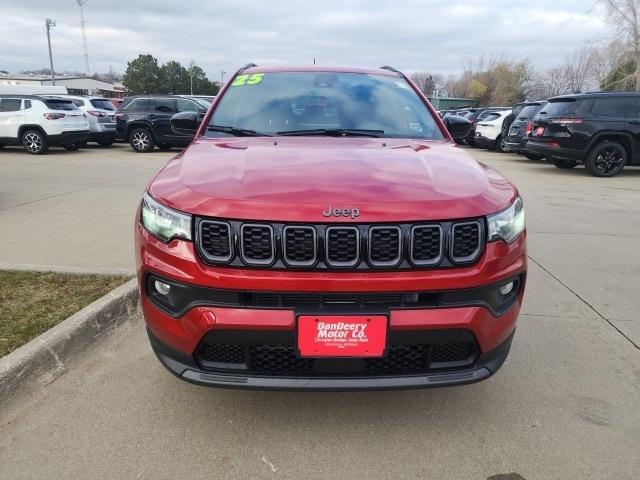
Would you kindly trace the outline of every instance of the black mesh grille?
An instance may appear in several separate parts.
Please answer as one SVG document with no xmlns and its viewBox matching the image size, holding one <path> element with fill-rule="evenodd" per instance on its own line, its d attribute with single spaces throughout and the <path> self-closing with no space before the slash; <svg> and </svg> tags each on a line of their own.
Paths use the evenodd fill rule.
<svg viewBox="0 0 640 480">
<path fill-rule="evenodd" d="M 200 346 L 197 356 L 201 362 L 230 363 L 233 364 L 241 364 L 245 363 L 245 349 L 243 345 L 216 344 L 217 343 L 205 343 Z"/>
<path fill-rule="evenodd" d="M 201 231 L 201 246 L 204 251 L 213 258 L 220 259 L 228 259 L 231 255 L 230 229 L 228 224 L 216 222 L 202 222 Z"/>
<path fill-rule="evenodd" d="M 377 359 L 370 359 L 366 361 L 367 372 L 375 373 L 412 373 L 424 371 L 428 368 L 428 345 L 398 345 L 390 347 L 387 356 Z"/>
<path fill-rule="evenodd" d="M 441 236 L 442 234 L 440 226 L 417 226 L 413 228 L 412 247 L 412 260 L 416 262 L 423 262 L 425 263 L 437 261 L 441 254 Z"/>
<path fill-rule="evenodd" d="M 401 237 L 401 232 L 399 228 L 393 227 L 375 227 L 370 230 L 370 260 L 375 263 L 382 264 L 394 264 L 400 259 Z"/>
<path fill-rule="evenodd" d="M 200 365 L 207 370 L 225 370 L 232 369 L 238 373 L 242 371 L 259 375 L 290 376 L 333 376 L 347 375 L 354 376 L 405 375 L 418 374 L 448 368 L 466 368 L 474 363 L 477 357 L 477 350 L 474 343 L 463 342 L 431 345 L 425 344 L 399 344 L 389 346 L 385 356 L 380 358 L 344 358 L 328 372 L 323 364 L 326 359 L 302 358 L 297 355 L 295 348 L 289 344 L 251 345 L 240 345 L 209 343 L 205 341 L 197 350 L 196 357 Z"/>
<path fill-rule="evenodd" d="M 242 229 L 242 239 L 243 255 L 246 261 L 263 262 L 268 263 L 273 257 L 272 231 L 270 227 L 265 225 L 245 225 Z"/>
<path fill-rule="evenodd" d="M 348 264 L 352 265 L 358 262 L 358 231 L 354 228 L 340 228 L 338 227 L 329 229 L 327 235 L 327 259 L 330 263 L 335 265 Z"/>
<path fill-rule="evenodd" d="M 478 223 L 474 222 L 472 223 L 457 224 L 453 226 L 452 256 L 454 260 L 464 260 L 474 255 L 479 248 L 480 238 L 480 227 Z"/>
<path fill-rule="evenodd" d="M 469 359 L 472 355 L 475 347 L 471 344 L 465 343 L 450 343 L 448 344 L 440 344 L 434 345 L 432 356 L 432 362 L 436 363 L 459 362 Z"/>
<path fill-rule="evenodd" d="M 313 360 L 311 359 L 297 357 L 293 348 L 281 345 L 251 345 L 250 366 L 251 370 L 259 373 L 268 373 L 273 375 L 300 374 L 310 373 L 313 369 Z"/>
<path fill-rule="evenodd" d="M 287 227 L 285 231 L 285 257 L 288 262 L 300 264 L 309 264 L 314 262 L 316 257 L 316 253 L 315 236 L 313 227 Z"/>
</svg>

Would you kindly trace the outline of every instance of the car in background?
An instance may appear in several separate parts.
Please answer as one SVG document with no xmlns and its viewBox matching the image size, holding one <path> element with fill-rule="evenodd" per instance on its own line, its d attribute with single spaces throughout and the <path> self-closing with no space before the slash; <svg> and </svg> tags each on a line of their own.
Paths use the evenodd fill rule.
<svg viewBox="0 0 640 480">
<path fill-rule="evenodd" d="M 65 98 L 70 100 L 81 110 L 85 113 L 88 121 L 90 133 L 88 141 L 97 143 L 100 147 L 108 147 L 112 145 L 116 138 L 116 125 L 115 118 L 116 108 L 109 99 L 103 97 L 91 96 L 81 96 L 67 95 L 65 96 L 56 98 Z"/>
<path fill-rule="evenodd" d="M 171 127 L 170 120 L 174 114 L 182 112 L 195 112 L 204 115 L 208 109 L 205 100 L 196 101 L 195 99 L 174 95 L 150 95 L 144 96 L 129 97 L 124 100 L 122 106 L 116 114 L 116 132 L 117 138 L 129 142 L 134 151 L 142 153 L 152 151 L 156 146 L 161 149 L 167 150 L 173 147 L 184 147 L 190 143 L 193 135 L 175 132 Z"/>
<path fill-rule="evenodd" d="M 491 111 L 480 121 L 475 125 L 475 142 L 476 146 L 495 150 L 501 152 L 506 152 L 505 139 L 502 135 L 502 125 L 507 116 L 511 114 L 512 110 L 501 110 L 499 111 Z"/>
<path fill-rule="evenodd" d="M 90 132 L 86 114 L 79 109 L 71 100 L 67 99 L 30 95 L 0 95 L 0 147 L 7 145 L 21 145 L 28 153 L 37 155 L 46 153 L 51 146 L 61 146 L 68 150 L 76 150 L 88 140 Z"/>
<path fill-rule="evenodd" d="M 538 160 L 544 158 L 540 154 L 526 153 L 526 146 L 529 136 L 533 129 L 533 119 L 538 112 L 542 109 L 546 102 L 544 101 L 533 101 L 523 103 L 519 105 L 520 109 L 514 116 L 513 121 L 510 126 L 506 138 L 506 147 L 507 151 L 512 151 L 519 154 L 525 154 L 530 160 Z"/>
<path fill-rule="evenodd" d="M 532 132 L 526 145 L 526 152 L 544 156 L 558 168 L 569 169 L 583 163 L 589 173 L 598 177 L 611 177 L 621 172 L 626 165 L 640 165 L 640 92 L 596 92 L 551 98 L 533 119 Z"/>
<path fill-rule="evenodd" d="M 472 123 L 472 128 L 464 142 L 471 146 L 475 145 L 475 127 L 478 121 L 482 120 L 492 112 L 496 111 L 505 110 L 512 110 L 507 107 L 483 107 L 471 109 L 463 116 Z"/>
<path fill-rule="evenodd" d="M 109 99 L 116 109 L 116 110 L 119 109 L 122 103 L 123 99 L 117 98 L 109 98 Z"/>
</svg>

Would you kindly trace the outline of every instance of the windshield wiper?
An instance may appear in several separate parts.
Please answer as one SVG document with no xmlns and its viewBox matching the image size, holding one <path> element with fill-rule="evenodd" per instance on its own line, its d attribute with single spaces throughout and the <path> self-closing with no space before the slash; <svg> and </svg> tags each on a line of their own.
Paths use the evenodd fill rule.
<svg viewBox="0 0 640 480">
<path fill-rule="evenodd" d="M 355 129 L 336 128 L 334 129 L 317 129 L 297 130 L 283 131 L 277 132 L 277 135 L 288 136 L 357 136 L 376 137 L 380 137 L 384 135 L 384 130 Z"/>
<path fill-rule="evenodd" d="M 228 133 L 235 136 L 261 136 L 265 135 L 254 130 L 238 128 L 234 127 L 227 126 L 211 125 L 207 125 L 207 131 L 212 131 Z"/>
</svg>

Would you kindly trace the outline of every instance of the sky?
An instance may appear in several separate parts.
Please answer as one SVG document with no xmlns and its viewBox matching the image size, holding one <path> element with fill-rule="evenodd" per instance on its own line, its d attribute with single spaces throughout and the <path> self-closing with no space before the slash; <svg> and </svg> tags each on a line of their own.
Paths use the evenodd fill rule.
<svg viewBox="0 0 640 480">
<path fill-rule="evenodd" d="M 385 1 L 343 0 L 286 1 L 276 0 L 86 0 L 85 11 L 87 40 L 91 72 L 124 71 L 128 61 L 142 53 L 150 53 L 161 63 L 175 59 L 185 65 L 192 61 L 204 68 L 211 80 L 219 80 L 224 70 L 226 77 L 248 61 L 261 65 L 293 64 L 298 65 L 318 64 L 375 67 L 390 65 L 407 72 L 428 71 L 446 75 L 459 73 L 467 62 L 482 55 L 501 55 L 514 60 L 527 59 L 538 68 L 545 69 L 560 64 L 567 53 L 588 43 L 600 41 L 608 35 L 602 11 L 589 0 L 389 0 Z M 13 72 L 49 67 L 44 20 L 50 18 L 57 22 L 51 34 L 55 71 L 85 71 L 79 11 L 76 0 L 0 0 L 0 69 Z"/>
</svg>

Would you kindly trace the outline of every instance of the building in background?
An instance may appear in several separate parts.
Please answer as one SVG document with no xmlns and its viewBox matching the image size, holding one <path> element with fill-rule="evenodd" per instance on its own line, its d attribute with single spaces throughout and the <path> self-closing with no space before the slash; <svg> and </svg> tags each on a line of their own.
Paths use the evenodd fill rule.
<svg viewBox="0 0 640 480">
<path fill-rule="evenodd" d="M 471 107 L 475 106 L 477 102 L 472 99 L 461 98 L 443 97 L 428 97 L 428 99 L 432 105 L 436 110 L 448 110 L 460 108 Z"/>
<path fill-rule="evenodd" d="M 67 88 L 69 94 L 76 95 L 91 95 L 100 96 L 108 98 L 124 98 L 126 89 L 123 84 L 119 82 L 100 79 L 92 77 L 70 77 L 60 76 L 55 79 L 56 86 L 63 86 Z M 0 73 L 0 85 L 52 85 L 51 79 L 47 76 L 31 75 L 16 75 L 4 73 Z"/>
</svg>

